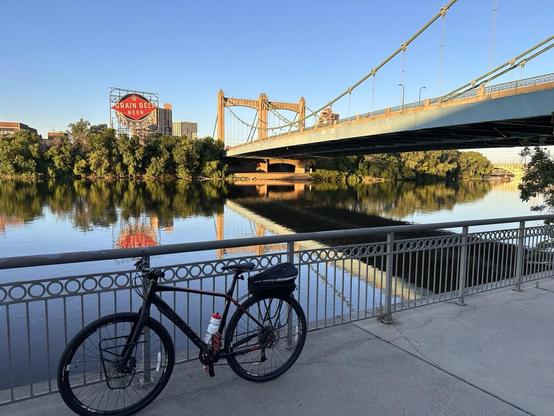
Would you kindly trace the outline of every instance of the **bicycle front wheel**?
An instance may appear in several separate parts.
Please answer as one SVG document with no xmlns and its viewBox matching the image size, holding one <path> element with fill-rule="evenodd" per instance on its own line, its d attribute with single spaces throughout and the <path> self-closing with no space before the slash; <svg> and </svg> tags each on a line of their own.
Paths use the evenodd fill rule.
<svg viewBox="0 0 554 416">
<path fill-rule="evenodd" d="M 279 376 L 289 369 L 297 359 L 303 349 L 307 329 L 305 316 L 300 304 L 291 296 L 291 295 L 280 297 L 251 297 L 239 307 L 230 320 L 225 337 L 225 348 L 228 353 L 227 360 L 232 370 L 241 377 L 249 381 L 262 382 L 271 380 Z"/>
<path fill-rule="evenodd" d="M 137 341 L 132 345 L 127 344 L 134 324 L 138 321 L 139 315 L 135 313 L 122 313 L 107 316 L 91 323 L 80 331 L 70 342 L 63 353 L 58 368 L 58 386 L 62 399 L 76 413 L 84 416 L 95 415 L 115 415 L 122 416 L 132 414 L 148 405 L 164 388 L 170 377 L 174 363 L 174 348 L 171 338 L 164 327 L 152 318 L 147 319 Z M 128 361 L 123 363 L 122 355 L 125 347 L 131 350 Z"/>
</svg>

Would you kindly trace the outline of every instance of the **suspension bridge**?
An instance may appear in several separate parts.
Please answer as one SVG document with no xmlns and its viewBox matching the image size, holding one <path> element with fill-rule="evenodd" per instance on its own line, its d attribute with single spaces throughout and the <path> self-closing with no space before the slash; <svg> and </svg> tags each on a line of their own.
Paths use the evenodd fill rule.
<svg viewBox="0 0 554 416">
<path fill-rule="evenodd" d="M 517 185 L 524 175 L 525 165 L 520 163 L 495 163 L 493 171 L 491 176 L 494 178 L 506 178 L 514 181 L 513 182 L 516 186 L 517 190 Z"/>
<path fill-rule="evenodd" d="M 227 157 L 251 171 L 271 172 L 271 166 L 289 167 L 275 170 L 304 174 L 304 161 L 312 158 L 346 155 L 413 151 L 507 147 L 554 143 L 554 73 L 502 83 L 494 81 L 517 68 L 521 68 L 554 47 L 554 36 L 550 36 L 503 63 L 444 95 L 411 103 L 396 106 L 343 118 L 333 111 L 333 105 L 344 99 L 350 100 L 353 92 L 368 81 L 372 81 L 372 103 L 375 86 L 375 78 L 382 69 L 398 55 L 404 60 L 409 46 L 437 21 L 444 21 L 448 11 L 458 0 L 451 0 L 396 50 L 356 82 L 316 110 L 310 111 L 303 96 L 295 102 L 272 101 L 263 93 L 256 99 L 227 97 L 222 90 L 218 93 L 216 122 L 214 128 L 214 136 L 225 143 Z M 248 121 L 236 112 L 236 107 L 245 107 L 255 110 L 254 121 Z M 292 113 L 294 117 L 287 116 L 283 112 Z M 441 54 L 445 43 L 441 41 Z M 402 78 L 406 69 L 402 66 Z"/>
</svg>

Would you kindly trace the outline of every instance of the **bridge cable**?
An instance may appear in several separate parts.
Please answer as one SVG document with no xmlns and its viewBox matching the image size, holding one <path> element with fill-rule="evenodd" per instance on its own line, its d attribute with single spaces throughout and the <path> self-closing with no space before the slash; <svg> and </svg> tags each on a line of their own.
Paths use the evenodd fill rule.
<svg viewBox="0 0 554 416">
<path fill-rule="evenodd" d="M 375 111 L 374 110 L 374 106 L 375 92 L 375 75 L 373 75 L 372 78 L 372 86 L 371 107 L 371 112 Z"/>
<path fill-rule="evenodd" d="M 218 115 L 216 112 L 216 116 L 213 130 L 212 137 L 213 138 L 215 138 L 216 129 L 218 120 Z"/>
<path fill-rule="evenodd" d="M 404 50 L 440 18 L 445 16 L 448 11 L 458 0 L 450 0 L 445 6 L 441 7 L 439 11 L 407 40 L 400 45 L 397 49 L 376 66 L 372 68 L 369 72 L 341 93 L 316 110 L 305 116 L 303 120 L 299 120 L 299 122 L 305 121 L 312 117 L 316 117 L 323 109 L 330 107 L 362 84 L 368 79 L 373 76 L 382 68 L 395 57 Z M 267 126 L 263 129 L 267 131 L 281 129 L 284 127 L 272 128 L 268 128 Z M 248 124 L 242 120 L 243 123 Z"/>
<path fill-rule="evenodd" d="M 296 112 L 292 121 L 293 125 L 292 123 L 289 127 L 289 130 L 288 131 L 290 132 L 293 126 L 295 121 L 297 120 L 295 119 L 299 116 L 298 115 Z M 299 129 L 301 127 L 300 124 L 298 125 Z"/>
<path fill-rule="evenodd" d="M 442 93 L 443 83 L 443 73 L 445 57 L 445 52 L 446 30 L 446 26 L 445 15 L 443 15 L 441 19 L 441 31 L 439 49 L 439 57 L 438 80 L 438 87 L 439 95 L 443 94 Z"/>
<path fill-rule="evenodd" d="M 505 74 L 514 69 L 523 65 L 546 52 L 554 47 L 554 36 L 549 36 L 544 40 L 511 59 L 491 70 L 481 76 L 476 78 L 460 87 L 439 98 L 440 102 L 444 102 L 454 98 L 466 92 L 477 88 Z M 539 49 L 545 45 L 548 45 L 541 49 Z M 528 55 L 533 52 L 533 54 Z"/>
<path fill-rule="evenodd" d="M 247 137 L 247 142 L 249 142 L 253 140 L 254 138 L 254 128 L 252 127 L 251 126 Z M 258 110 L 256 110 L 252 124 L 253 127 L 256 124 L 256 122 L 258 115 Z"/>
<path fill-rule="evenodd" d="M 498 4 L 497 0 L 492 0 L 492 4 L 491 27 L 490 39 L 489 52 L 489 70 L 493 69 L 494 59 L 494 55 L 496 43 L 496 38 L 497 16 Z"/>
<path fill-rule="evenodd" d="M 400 83 L 401 82 L 402 87 L 402 97 L 401 108 L 404 109 L 405 93 L 406 87 L 405 78 L 406 58 L 406 49 L 404 49 L 402 53 L 401 77 Z"/>
<path fill-rule="evenodd" d="M 439 12 L 436 14 L 406 41 L 402 43 L 398 49 L 397 49 L 369 72 L 360 79 L 334 98 L 330 100 L 324 105 L 314 112 L 317 113 L 330 106 L 339 100 L 366 81 L 368 79 L 375 74 L 390 61 L 406 48 L 424 32 L 437 20 L 441 17 L 445 16 L 447 12 L 458 0 L 450 0 L 448 4 L 440 8 Z M 307 119 L 310 116 L 306 116 Z"/>
<path fill-rule="evenodd" d="M 272 112 L 279 118 L 283 121 L 288 124 L 290 124 L 293 122 L 290 120 L 280 113 L 279 112 L 277 107 L 276 107 L 271 103 L 269 103 L 269 108 L 271 112 Z"/>
</svg>

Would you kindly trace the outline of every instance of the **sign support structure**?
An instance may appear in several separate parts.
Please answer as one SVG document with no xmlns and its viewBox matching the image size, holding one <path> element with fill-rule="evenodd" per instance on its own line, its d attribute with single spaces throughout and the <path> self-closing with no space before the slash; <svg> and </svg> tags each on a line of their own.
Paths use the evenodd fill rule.
<svg viewBox="0 0 554 416">
<path fill-rule="evenodd" d="M 159 129 L 158 122 L 159 94 L 155 93 L 111 87 L 109 91 L 109 101 L 110 127 L 114 129 L 118 134 L 123 134 L 130 137 L 135 136 L 143 138 L 150 134 L 157 133 Z"/>
</svg>

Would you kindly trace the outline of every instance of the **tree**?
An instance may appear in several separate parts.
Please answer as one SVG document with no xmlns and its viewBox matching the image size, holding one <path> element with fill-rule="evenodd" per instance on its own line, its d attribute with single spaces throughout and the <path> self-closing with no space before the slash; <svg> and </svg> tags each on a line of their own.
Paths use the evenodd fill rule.
<svg viewBox="0 0 554 416">
<path fill-rule="evenodd" d="M 142 164 L 145 151 L 144 146 L 141 145 L 139 138 L 135 137 L 130 138 L 121 134 L 116 140 L 116 149 L 120 159 L 120 166 L 118 174 L 125 176 L 134 176 L 143 173 L 143 166 Z"/>
<path fill-rule="evenodd" d="M 79 149 L 84 153 L 88 150 L 88 142 L 90 131 L 91 123 L 83 119 L 81 119 L 75 123 L 71 123 L 68 125 L 69 129 L 69 136 L 72 143 Z"/>
<path fill-rule="evenodd" d="M 227 172 L 227 165 L 223 162 L 225 155 L 224 146 L 221 141 L 215 140 L 211 137 L 207 137 L 202 139 L 194 139 L 195 142 L 199 143 L 200 149 L 200 157 L 202 165 L 200 176 L 204 178 L 217 178 L 221 179 L 225 177 Z"/>
<path fill-rule="evenodd" d="M 523 177 L 519 185 L 520 195 L 521 199 L 526 202 L 535 197 L 540 196 L 543 198 L 543 204 L 532 207 L 533 210 L 542 211 L 547 209 L 551 211 L 554 206 L 554 159 L 551 153 L 545 148 L 537 146 L 532 150 L 526 146 L 520 155 L 528 160 Z"/>
<path fill-rule="evenodd" d="M 409 152 L 401 153 L 400 156 L 402 167 L 402 178 L 433 177 L 445 178 L 455 176 L 457 171 L 459 152 L 455 151 L 427 151 L 425 152 Z"/>
<path fill-rule="evenodd" d="M 115 150 L 115 143 L 116 139 L 115 135 L 115 131 L 104 126 L 101 126 L 101 128 L 97 128 L 94 133 L 90 133 L 88 137 L 89 147 L 90 150 L 87 155 L 87 161 L 92 175 L 102 177 L 113 175 L 115 172 L 115 167 L 118 162 L 118 156 Z"/>
<path fill-rule="evenodd" d="M 183 179 L 192 179 L 198 177 L 202 170 L 202 163 L 199 150 L 200 150 L 196 140 L 189 139 L 185 137 L 180 137 L 178 140 L 176 145 L 173 150 L 173 157 L 175 164 L 177 177 Z"/>
<path fill-rule="evenodd" d="M 87 176 L 89 172 L 89 168 L 87 160 L 80 157 L 77 157 L 77 158 L 73 168 L 73 174 L 78 177 L 82 178 Z"/>
<path fill-rule="evenodd" d="M 478 152 L 472 151 L 460 152 L 458 164 L 458 176 L 466 178 L 480 178 L 489 176 L 493 169 L 493 165 L 485 156 Z"/>
<path fill-rule="evenodd" d="M 49 176 L 55 177 L 58 176 L 65 176 L 72 173 L 75 158 L 74 149 L 71 145 L 68 138 L 64 137 L 60 142 L 48 148 L 45 153 L 45 157 L 48 164 L 47 171 Z"/>
<path fill-rule="evenodd" d="M 363 157 L 359 164 L 359 170 L 362 175 L 376 178 L 380 178 L 388 180 L 392 180 L 401 179 L 400 175 L 402 175 L 401 160 L 398 154 L 378 154 L 376 155 L 367 155 Z"/>
<path fill-rule="evenodd" d="M 224 149 L 221 143 L 210 138 L 192 139 L 157 135 L 142 138 L 119 135 L 105 124 L 92 125 L 87 121 L 82 119 L 69 125 L 69 134 L 67 138 L 63 138 L 55 145 L 47 147 L 38 135 L 28 132 L 19 132 L 0 139 L 0 176 L 34 176 L 45 173 L 52 177 L 71 175 L 78 177 L 134 177 L 138 175 L 146 175 L 151 177 L 172 176 L 177 175 L 192 181 L 199 178 L 223 178 L 226 173 L 226 166 L 223 162 L 224 156 Z"/>
<path fill-rule="evenodd" d="M 352 182 L 357 176 L 358 180 L 368 177 L 389 180 L 400 180 L 426 178 L 452 179 L 459 176 L 467 178 L 483 178 L 490 174 L 493 166 L 484 156 L 477 152 L 461 152 L 454 150 L 444 151 L 409 152 L 367 155 L 360 157 L 337 157 L 321 161 L 317 160 L 316 164 L 317 172 L 315 176 L 323 180 L 338 182 Z"/>
<path fill-rule="evenodd" d="M 144 162 L 146 166 L 146 175 L 152 177 L 159 177 L 173 174 L 174 170 L 173 165 L 173 161 L 171 157 L 171 153 L 175 145 L 175 138 L 167 136 L 154 136 L 149 138 L 148 137 L 144 151 Z"/>
<path fill-rule="evenodd" d="M 0 175 L 10 176 L 15 175 L 32 176 L 42 173 L 43 164 L 41 159 L 40 148 L 41 140 L 39 136 L 35 133 L 27 131 L 18 131 L 11 136 L 3 137 L 0 141 Z"/>
</svg>

